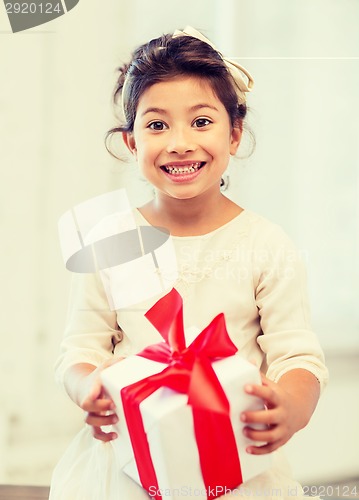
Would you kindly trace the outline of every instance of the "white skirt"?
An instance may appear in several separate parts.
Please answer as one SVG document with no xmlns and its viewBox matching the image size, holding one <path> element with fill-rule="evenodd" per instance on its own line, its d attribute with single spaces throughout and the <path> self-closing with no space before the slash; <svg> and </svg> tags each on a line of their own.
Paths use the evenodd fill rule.
<svg viewBox="0 0 359 500">
<path fill-rule="evenodd" d="M 49 500 L 150 500 L 150 495 L 129 477 L 121 471 L 113 442 L 103 442 L 93 438 L 90 427 L 86 425 L 76 436 L 53 471 Z M 223 495 L 219 498 L 250 498 L 272 500 L 304 500 L 303 488 L 290 477 L 290 471 L 282 451 L 273 452 L 273 463 L 271 468 L 248 481 L 244 482 L 241 487 Z M 195 498 L 199 500 L 207 500 L 202 492 L 202 498 L 198 492 L 187 489 L 183 493 L 183 498 Z M 169 500 L 174 497 L 165 489 L 162 493 L 163 498 Z M 312 500 L 318 499 L 320 497 L 311 497 Z"/>
</svg>

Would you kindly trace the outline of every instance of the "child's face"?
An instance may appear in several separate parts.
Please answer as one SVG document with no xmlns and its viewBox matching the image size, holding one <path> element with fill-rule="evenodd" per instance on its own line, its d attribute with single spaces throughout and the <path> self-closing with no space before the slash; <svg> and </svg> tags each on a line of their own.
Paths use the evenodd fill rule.
<svg viewBox="0 0 359 500">
<path fill-rule="evenodd" d="M 227 168 L 230 156 L 236 153 L 241 137 L 241 129 L 232 128 L 228 114 L 224 106 L 214 93 L 210 84 L 205 80 L 200 80 L 193 77 L 181 77 L 168 81 L 155 84 L 145 91 L 139 100 L 133 133 L 124 133 L 124 141 L 136 158 L 142 174 L 160 193 L 179 199 L 190 199 L 208 191 L 218 192 L 222 175 Z"/>
</svg>

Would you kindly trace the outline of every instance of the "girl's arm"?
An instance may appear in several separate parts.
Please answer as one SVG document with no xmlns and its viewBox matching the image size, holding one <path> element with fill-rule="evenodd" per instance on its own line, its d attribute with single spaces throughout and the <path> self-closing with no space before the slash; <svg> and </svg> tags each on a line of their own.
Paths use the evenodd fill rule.
<svg viewBox="0 0 359 500">
<path fill-rule="evenodd" d="M 328 371 L 325 365 L 324 354 L 317 337 L 312 329 L 307 283 L 306 270 L 302 257 L 292 242 L 279 226 L 273 225 L 264 225 L 257 232 L 256 239 L 253 243 L 253 273 L 255 301 L 258 311 L 262 333 L 256 339 L 259 346 L 264 356 L 262 370 L 270 380 L 277 382 L 290 370 L 301 368 L 310 372 L 319 380 L 321 389 L 325 388 L 328 378 Z"/>
<path fill-rule="evenodd" d="M 117 358 L 106 361 L 98 367 L 85 363 L 79 363 L 72 366 L 67 369 L 64 376 L 64 385 L 66 390 L 70 397 L 80 408 L 86 412 L 85 422 L 92 427 L 93 436 L 98 439 L 106 442 L 117 438 L 116 432 L 104 432 L 100 427 L 114 424 L 118 422 L 118 417 L 114 411 L 115 406 L 111 399 L 104 393 L 100 377 L 100 373 L 104 369 L 123 358 Z"/>
<path fill-rule="evenodd" d="M 241 419 L 248 424 L 244 431 L 248 438 L 263 442 L 249 447 L 248 451 L 255 454 L 269 453 L 286 443 L 293 434 L 307 425 L 316 406 L 321 389 L 325 386 L 328 376 L 323 353 L 317 338 L 311 329 L 306 280 L 306 272 L 302 261 L 291 241 L 279 227 L 273 227 L 267 232 L 263 231 L 260 236 L 262 240 L 259 244 L 261 258 L 256 262 L 255 289 L 255 296 L 262 332 L 257 338 L 258 344 L 264 354 L 264 362 L 262 367 L 266 374 L 262 379 L 263 386 L 252 385 L 245 388 L 246 392 L 262 398 L 268 409 L 260 411 L 243 413 Z M 268 427 L 263 430 L 250 429 L 250 424 L 263 424 Z"/>
<path fill-rule="evenodd" d="M 112 401 L 106 396 L 101 385 L 100 374 L 103 369 L 121 359 L 113 356 L 114 340 L 118 341 L 121 336 L 121 332 L 118 327 L 116 313 L 110 310 L 101 280 L 98 274 L 79 275 L 73 275 L 70 299 L 69 315 L 64 337 L 61 344 L 61 351 L 56 363 L 56 379 L 63 386 L 70 397 L 86 414 L 85 420 L 92 428 L 94 437 L 103 441 L 108 441 L 117 437 L 115 433 L 107 433 L 102 431 L 101 426 L 112 424 L 117 421 Z"/>
<path fill-rule="evenodd" d="M 245 391 L 249 394 L 262 398 L 266 406 L 267 410 L 242 412 L 241 421 L 250 424 L 244 428 L 245 435 L 251 440 L 267 443 L 257 446 L 253 445 L 247 448 L 248 452 L 256 455 L 270 453 L 286 443 L 296 432 L 307 425 L 315 409 L 320 393 L 320 388 L 318 380 L 311 372 L 301 368 L 291 370 L 283 375 L 277 383 L 271 381 L 262 375 L 263 385 L 245 385 Z M 260 430 L 251 429 L 251 424 L 264 424 L 267 428 Z"/>
</svg>

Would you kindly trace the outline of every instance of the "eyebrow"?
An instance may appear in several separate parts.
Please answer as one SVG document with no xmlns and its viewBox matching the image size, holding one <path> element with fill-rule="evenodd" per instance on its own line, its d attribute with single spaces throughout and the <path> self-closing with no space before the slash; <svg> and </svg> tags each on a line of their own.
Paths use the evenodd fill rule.
<svg viewBox="0 0 359 500">
<path fill-rule="evenodd" d="M 150 107 L 150 108 L 145 109 L 141 114 L 142 117 L 149 113 L 153 112 L 154 113 L 163 114 L 167 114 L 166 110 L 161 108 L 154 107 Z"/>
<path fill-rule="evenodd" d="M 165 109 L 156 107 L 152 107 L 145 109 L 141 115 L 142 117 L 151 112 L 161 114 L 167 115 L 168 113 Z M 218 111 L 218 108 L 212 105 L 205 103 L 201 103 L 196 105 L 195 105 L 190 108 L 189 109 L 190 112 L 199 110 L 204 108 L 208 108 L 213 110 Z"/>
<path fill-rule="evenodd" d="M 201 103 L 191 107 L 190 110 L 191 111 L 196 111 L 203 108 L 208 108 L 213 110 L 218 111 L 218 108 L 215 106 L 211 105 L 207 103 Z"/>
</svg>

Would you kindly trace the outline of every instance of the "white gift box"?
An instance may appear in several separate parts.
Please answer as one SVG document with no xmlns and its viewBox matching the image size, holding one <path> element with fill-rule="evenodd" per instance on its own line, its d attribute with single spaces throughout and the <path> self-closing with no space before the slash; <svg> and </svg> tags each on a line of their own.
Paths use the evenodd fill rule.
<svg viewBox="0 0 359 500">
<path fill-rule="evenodd" d="M 160 491 L 165 492 L 172 499 L 179 499 L 193 491 L 204 492 L 205 486 L 202 477 L 197 446 L 193 428 L 192 408 L 187 404 L 188 396 L 165 387 L 157 390 L 140 404 L 140 410 Z M 230 405 L 230 417 L 240 460 L 243 482 L 261 473 L 270 466 L 270 455 L 257 456 L 249 454 L 245 451 L 247 446 L 253 443 L 244 436 L 243 431 L 244 424 L 240 419 L 241 411 L 263 409 L 263 402 L 258 398 L 244 393 L 244 384 L 261 384 L 260 373 L 255 366 L 238 355 L 234 355 L 211 364 L 223 388 Z M 121 399 L 120 389 L 161 371 L 168 365 L 137 356 L 131 356 L 104 370 L 101 375 L 104 387 L 116 405 L 116 411 L 120 421 L 115 427 L 119 437 L 114 442 L 121 466 L 124 472 L 141 485 L 134 457 Z M 149 492 L 151 496 L 155 496 L 155 488 Z M 223 454 L 226 455 L 225 443 L 223 443 Z"/>
</svg>

